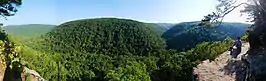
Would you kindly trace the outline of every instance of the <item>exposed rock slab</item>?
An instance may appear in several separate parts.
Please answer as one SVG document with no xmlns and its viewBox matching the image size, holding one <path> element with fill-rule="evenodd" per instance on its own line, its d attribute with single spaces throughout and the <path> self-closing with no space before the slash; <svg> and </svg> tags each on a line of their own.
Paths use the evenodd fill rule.
<svg viewBox="0 0 266 81">
<path fill-rule="evenodd" d="M 247 52 L 249 48 L 249 44 L 248 43 L 244 43 L 243 45 L 241 55 L 240 53 L 236 59 L 231 58 L 231 55 L 229 55 L 228 51 L 223 53 L 219 57 L 214 60 L 216 61 L 209 62 L 209 60 L 204 61 L 200 64 L 198 66 L 199 77 L 199 81 L 236 81 L 240 80 L 244 78 L 243 73 L 244 72 L 242 68 L 245 66 L 243 62 L 241 60 L 241 56 Z"/>
</svg>

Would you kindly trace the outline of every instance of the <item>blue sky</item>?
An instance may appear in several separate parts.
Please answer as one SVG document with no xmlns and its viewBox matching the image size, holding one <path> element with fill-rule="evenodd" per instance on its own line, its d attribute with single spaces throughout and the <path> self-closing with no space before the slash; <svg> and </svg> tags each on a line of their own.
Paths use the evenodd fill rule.
<svg viewBox="0 0 266 81">
<path fill-rule="evenodd" d="M 88 18 L 111 17 L 123 18 L 132 19 L 144 22 L 158 22 L 175 23 L 191 21 L 195 21 L 202 20 L 203 16 L 215 10 L 216 0 L 158 0 L 23 0 L 23 3 L 18 12 L 14 17 L 10 17 L 6 20 L 1 19 L 1 22 L 5 25 L 33 24 L 56 24 L 56 25 L 72 20 L 83 19 Z M 243 18 L 239 18 L 239 12 L 235 12 L 228 16 L 224 21 L 237 22 L 244 22 Z"/>
</svg>

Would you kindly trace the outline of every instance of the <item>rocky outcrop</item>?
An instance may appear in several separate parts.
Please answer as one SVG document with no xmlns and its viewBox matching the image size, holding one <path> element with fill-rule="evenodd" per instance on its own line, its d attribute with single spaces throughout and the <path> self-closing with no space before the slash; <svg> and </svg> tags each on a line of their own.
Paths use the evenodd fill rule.
<svg viewBox="0 0 266 81">
<path fill-rule="evenodd" d="M 44 78 L 39 75 L 40 74 L 33 70 L 31 70 L 25 67 L 24 69 L 23 76 L 21 77 L 22 78 L 22 81 L 26 81 L 27 78 L 30 78 L 31 81 L 46 81 Z M 28 77 L 27 77 L 28 76 Z"/>
<path fill-rule="evenodd" d="M 209 62 L 209 60 L 204 61 L 200 64 L 199 64 L 197 68 L 198 68 L 199 74 L 199 81 L 243 81 L 245 79 L 246 73 L 245 69 L 246 67 L 245 62 L 242 61 L 241 58 L 242 55 L 246 54 L 247 50 L 249 49 L 249 45 L 248 43 L 244 43 L 243 45 L 241 54 L 235 59 L 234 58 L 230 58 L 232 57 L 229 52 L 226 52 L 222 54 L 217 58 L 216 57 L 215 61 Z"/>
<path fill-rule="evenodd" d="M 36 71 L 32 70 L 29 69 L 25 67 L 24 70 L 25 71 L 21 73 L 21 77 L 19 78 L 15 78 L 12 73 L 10 73 L 6 74 L 6 68 L 1 65 L 0 68 L 0 81 L 16 81 L 14 80 L 22 81 L 26 81 L 28 77 L 30 81 L 47 81 L 39 75 Z"/>
<path fill-rule="evenodd" d="M 226 52 L 220 55 L 215 61 L 211 62 L 210 62 L 207 60 L 202 63 L 199 66 L 198 64 L 199 77 L 199 81 L 266 81 L 266 49 L 262 47 L 261 47 L 258 49 L 253 49 L 252 52 L 249 48 L 249 44 L 245 42 L 242 53 L 240 55 L 239 54 L 237 59 L 232 59 L 231 56 L 226 53 Z"/>
</svg>

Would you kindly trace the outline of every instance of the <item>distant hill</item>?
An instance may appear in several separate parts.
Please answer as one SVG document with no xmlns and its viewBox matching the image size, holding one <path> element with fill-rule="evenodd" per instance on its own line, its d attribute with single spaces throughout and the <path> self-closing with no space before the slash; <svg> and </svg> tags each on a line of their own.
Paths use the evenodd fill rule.
<svg viewBox="0 0 266 81">
<path fill-rule="evenodd" d="M 161 36 L 166 39 L 167 47 L 169 49 L 176 49 L 184 51 L 192 48 L 196 46 L 196 45 L 205 41 L 206 42 L 220 41 L 223 40 L 228 37 L 235 39 L 237 36 L 241 36 L 243 35 L 245 30 L 248 28 L 249 24 L 237 23 L 232 23 L 226 22 L 222 23 L 219 27 L 211 29 L 197 26 L 197 24 L 200 22 L 183 22 L 185 23 L 180 23 L 176 25 L 167 31 Z"/>
<path fill-rule="evenodd" d="M 162 34 L 166 31 L 170 29 L 171 28 L 177 24 L 169 23 L 148 23 L 150 24 L 158 31 Z"/>
<path fill-rule="evenodd" d="M 3 28 L 7 33 L 13 35 L 11 36 L 22 37 L 30 37 L 39 36 L 44 34 L 48 32 L 56 26 L 56 25 L 39 24 L 26 24 L 24 25 L 12 25 L 4 26 Z"/>
</svg>

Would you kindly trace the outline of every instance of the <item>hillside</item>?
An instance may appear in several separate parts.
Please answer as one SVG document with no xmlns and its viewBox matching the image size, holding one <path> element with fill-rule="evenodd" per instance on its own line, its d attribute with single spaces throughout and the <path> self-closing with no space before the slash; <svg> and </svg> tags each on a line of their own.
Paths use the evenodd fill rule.
<svg viewBox="0 0 266 81">
<path fill-rule="evenodd" d="M 144 23 L 136 21 L 123 19 L 109 18 L 101 18 L 97 19 L 89 19 L 73 21 L 67 22 L 56 27 L 50 32 L 46 34 L 46 36 L 50 42 L 50 46 L 55 47 L 51 49 L 63 52 L 70 52 L 76 50 L 80 50 L 80 52 L 98 53 L 105 54 L 121 54 L 144 55 L 157 49 L 162 49 L 164 45 L 164 41 L 152 26 L 144 24 Z"/>
<path fill-rule="evenodd" d="M 158 73 L 152 73 L 155 71 L 156 63 L 154 67 L 157 57 L 147 57 L 145 56 L 160 54 L 160 50 L 164 49 L 164 42 L 160 35 L 156 32 L 152 26 L 137 21 L 124 19 L 110 18 L 97 18 L 95 19 L 88 19 L 72 21 L 64 23 L 56 27 L 42 37 L 32 39 L 32 40 L 25 43 L 24 50 L 23 59 L 27 61 L 30 67 L 37 70 L 44 78 L 50 81 L 55 81 L 58 75 L 57 73 L 58 71 L 53 68 L 58 68 L 56 63 L 61 62 L 60 65 L 60 80 L 65 81 L 93 81 L 126 80 L 132 81 L 136 80 L 151 81 L 149 80 L 158 78 L 153 78 L 147 73 L 151 73 L 155 76 Z M 43 64 L 39 65 L 40 60 Z M 29 58 L 34 57 L 36 58 Z"/>
<path fill-rule="evenodd" d="M 3 29 L 9 34 L 13 36 L 20 37 L 34 37 L 42 35 L 48 32 L 55 27 L 55 25 L 39 24 L 26 24 L 24 25 L 12 25 L 4 26 Z"/>
<path fill-rule="evenodd" d="M 162 34 L 174 26 L 176 24 L 170 23 L 148 23 L 150 24 L 158 31 L 160 31 L 158 32 Z"/>
<path fill-rule="evenodd" d="M 203 27 L 199 27 L 197 26 L 198 22 L 183 22 L 185 23 L 180 23 L 176 25 L 167 31 L 161 36 L 166 39 L 167 47 L 169 49 L 177 49 L 183 51 L 190 49 L 194 47 L 198 44 L 205 41 L 208 42 L 219 41 L 223 40 L 228 37 L 234 39 L 238 36 L 243 36 L 245 31 L 249 25 L 248 24 L 236 23 L 231 23 L 225 22 L 227 23 L 222 23 L 220 26 L 212 29 Z"/>
</svg>

